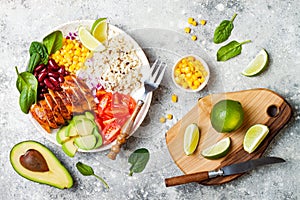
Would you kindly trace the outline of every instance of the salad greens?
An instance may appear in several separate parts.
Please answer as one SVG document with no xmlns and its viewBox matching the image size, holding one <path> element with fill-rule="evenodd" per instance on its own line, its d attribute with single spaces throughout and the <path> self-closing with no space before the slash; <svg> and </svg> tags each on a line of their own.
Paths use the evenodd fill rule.
<svg viewBox="0 0 300 200">
<path fill-rule="evenodd" d="M 107 189 L 109 188 L 109 186 L 104 179 L 94 174 L 94 172 L 92 168 L 93 167 L 87 166 L 89 165 L 84 164 L 81 162 L 77 162 L 76 165 L 76 167 L 81 174 L 85 176 L 94 176 L 102 182 Z"/>
<path fill-rule="evenodd" d="M 62 47 L 63 36 L 61 31 L 54 31 L 48 35 L 43 39 L 43 43 L 46 48 L 49 55 L 54 53 Z"/>
<path fill-rule="evenodd" d="M 242 45 L 247 43 L 251 42 L 251 40 L 247 40 L 245 41 L 240 43 L 236 41 L 232 41 L 227 44 L 228 45 L 223 46 L 218 50 L 217 55 L 217 61 L 225 61 L 236 56 L 240 54 L 242 50 Z"/>
<path fill-rule="evenodd" d="M 128 161 L 132 166 L 130 168 L 129 176 L 132 176 L 134 172 L 135 173 L 139 173 L 142 172 L 145 168 L 149 160 L 150 155 L 148 150 L 144 148 L 143 148 L 135 150 L 130 156 L 129 155 Z"/>
<path fill-rule="evenodd" d="M 235 13 L 229 22 L 229 20 L 223 20 L 217 28 L 215 29 L 213 41 L 217 44 L 221 43 L 227 40 L 231 34 L 232 31 L 234 27 L 233 22 L 237 14 Z"/>
</svg>

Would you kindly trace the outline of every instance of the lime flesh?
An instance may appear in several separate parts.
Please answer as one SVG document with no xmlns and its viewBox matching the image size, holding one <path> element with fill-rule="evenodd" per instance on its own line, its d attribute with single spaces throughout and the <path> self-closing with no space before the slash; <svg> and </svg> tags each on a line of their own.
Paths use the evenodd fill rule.
<svg viewBox="0 0 300 200">
<path fill-rule="evenodd" d="M 231 143 L 230 137 L 226 137 L 215 144 L 203 150 L 201 154 L 202 154 L 202 156 L 208 159 L 218 159 L 224 157 L 229 152 Z"/>
<path fill-rule="evenodd" d="M 228 133 L 236 130 L 242 125 L 244 118 L 244 112 L 241 103 L 237 101 L 226 99 L 227 100 L 222 100 L 215 104 L 213 107 L 210 117 L 212 126 L 216 131 L 224 133 Z"/>
<path fill-rule="evenodd" d="M 80 27 L 78 32 L 79 38 L 83 45 L 88 49 L 92 51 L 103 51 L 105 48 L 105 46 L 100 42 L 92 35 L 91 34 L 85 27 Z"/>
<path fill-rule="evenodd" d="M 248 129 L 244 138 L 243 144 L 244 150 L 250 153 L 254 152 L 264 139 L 267 135 L 269 133 L 269 129 L 266 125 L 258 124 L 257 124 L 252 126 Z"/>
<path fill-rule="evenodd" d="M 268 58 L 268 54 L 265 49 L 262 49 L 256 56 L 248 65 L 242 72 L 243 75 L 248 76 L 253 76 L 257 75 L 263 71 L 266 67 L 269 59 Z"/>
<path fill-rule="evenodd" d="M 185 130 L 184 137 L 184 151 L 186 155 L 191 155 L 196 149 L 198 145 L 200 134 L 198 126 L 195 124 L 189 124 Z"/>
<path fill-rule="evenodd" d="M 108 31 L 107 25 L 106 18 L 101 18 L 97 20 L 96 20 L 93 25 L 92 28 L 91 32 L 92 34 L 96 39 L 102 43 L 104 43 L 107 39 L 107 29 Z"/>
</svg>

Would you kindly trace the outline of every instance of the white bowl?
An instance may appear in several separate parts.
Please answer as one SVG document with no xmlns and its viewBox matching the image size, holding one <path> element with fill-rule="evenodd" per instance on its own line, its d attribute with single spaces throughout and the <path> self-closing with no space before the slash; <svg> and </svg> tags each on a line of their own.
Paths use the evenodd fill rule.
<svg viewBox="0 0 300 200">
<path fill-rule="evenodd" d="M 210 77 L 210 73 L 209 68 L 206 62 L 200 57 L 196 55 L 190 54 L 191 55 L 186 55 L 180 58 L 174 65 L 172 69 L 172 79 L 174 83 L 176 86 L 184 91 L 189 92 L 198 92 L 202 90 L 207 84 L 208 81 Z M 190 56 L 194 57 L 197 60 L 199 60 L 207 72 L 207 76 L 205 77 L 205 81 L 196 89 L 191 89 L 187 88 L 187 89 L 178 84 L 175 80 L 175 76 L 174 71 L 175 73 L 175 68 L 181 61 L 183 59 Z"/>
</svg>

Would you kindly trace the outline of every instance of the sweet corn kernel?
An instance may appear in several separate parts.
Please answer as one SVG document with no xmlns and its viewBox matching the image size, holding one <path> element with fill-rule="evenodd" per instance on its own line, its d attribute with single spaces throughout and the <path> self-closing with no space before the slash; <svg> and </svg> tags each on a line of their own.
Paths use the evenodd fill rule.
<svg viewBox="0 0 300 200">
<path fill-rule="evenodd" d="M 191 31 L 192 30 L 188 27 L 187 27 L 184 29 L 185 33 L 190 33 Z"/>
<path fill-rule="evenodd" d="M 176 94 L 172 94 L 171 101 L 172 99 L 172 102 L 176 103 L 178 100 L 178 96 Z"/>
<path fill-rule="evenodd" d="M 192 37 L 191 35 L 191 39 L 194 41 L 197 40 L 197 36 L 193 35 Z"/>
<path fill-rule="evenodd" d="M 194 18 L 190 17 L 189 19 L 188 17 L 188 23 L 191 24 L 195 21 Z"/>
<path fill-rule="evenodd" d="M 200 24 L 203 25 L 205 25 L 206 24 L 206 20 L 200 20 Z"/>
<path fill-rule="evenodd" d="M 167 114 L 166 118 L 170 120 L 173 119 L 173 115 L 171 114 Z"/>
<path fill-rule="evenodd" d="M 161 123 L 165 123 L 166 122 L 166 118 L 165 117 L 161 117 L 160 120 Z"/>
<path fill-rule="evenodd" d="M 197 26 L 199 24 L 195 21 L 193 21 L 192 24 L 193 26 Z"/>
</svg>

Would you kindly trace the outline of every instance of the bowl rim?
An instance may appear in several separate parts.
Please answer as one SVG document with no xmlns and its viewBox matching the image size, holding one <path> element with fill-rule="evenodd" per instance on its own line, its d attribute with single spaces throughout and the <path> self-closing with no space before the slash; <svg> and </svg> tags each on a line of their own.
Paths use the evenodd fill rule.
<svg viewBox="0 0 300 200">
<path fill-rule="evenodd" d="M 202 90 L 207 84 L 210 77 L 210 72 L 209 67 L 205 61 L 200 56 L 193 54 L 186 54 L 188 55 L 181 56 L 175 63 L 172 68 L 172 78 L 173 82 L 177 88 L 178 88 L 187 92 L 198 92 Z M 180 85 L 176 83 L 175 78 L 174 72 L 177 65 L 183 58 L 189 57 L 191 56 L 195 57 L 196 60 L 199 60 L 207 72 L 207 75 L 204 82 L 196 89 L 194 90 L 190 89 L 186 89 L 181 86 Z"/>
</svg>

